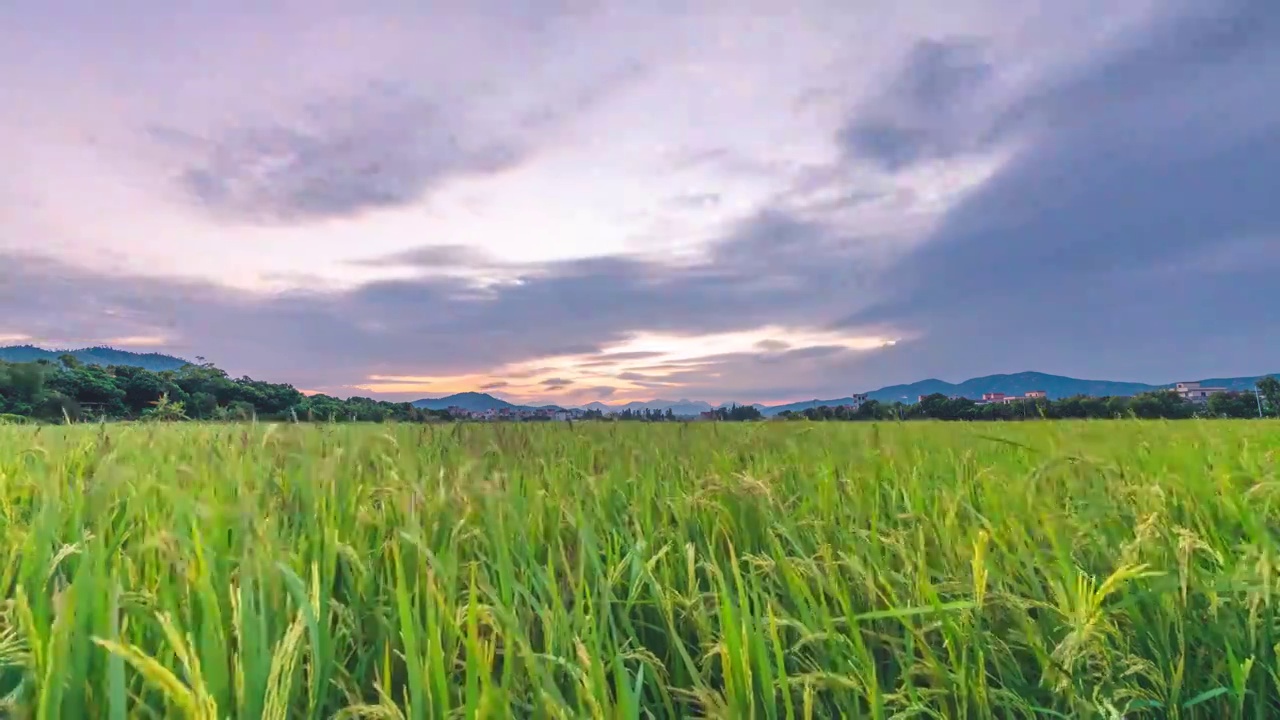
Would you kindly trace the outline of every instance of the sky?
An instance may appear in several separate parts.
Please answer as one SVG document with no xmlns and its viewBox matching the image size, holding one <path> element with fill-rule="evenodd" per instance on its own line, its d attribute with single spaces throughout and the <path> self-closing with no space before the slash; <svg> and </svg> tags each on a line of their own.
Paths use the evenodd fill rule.
<svg viewBox="0 0 1280 720">
<path fill-rule="evenodd" d="M 1272 0 L 863 0 L 728 0 L 625 2 L 618 0 L 196 0 L 165 4 L 139 0 L 8 0 L 0 5 L 0 265 L 0 343 L 66 348 L 101 344 L 205 358 L 230 372 L 332 394 L 410 399 L 475 389 L 518 401 L 617 402 L 658 397 L 765 403 L 840 397 L 900 382 L 1032 370 L 1089 378 L 1155 382 L 1280 372 L 1280 4 Z"/>
</svg>

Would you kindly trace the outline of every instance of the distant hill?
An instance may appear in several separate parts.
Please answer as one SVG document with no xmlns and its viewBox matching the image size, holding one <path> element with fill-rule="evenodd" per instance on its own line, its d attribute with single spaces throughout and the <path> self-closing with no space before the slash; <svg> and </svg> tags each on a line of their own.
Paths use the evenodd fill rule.
<svg viewBox="0 0 1280 720">
<path fill-rule="evenodd" d="M 517 405 L 485 393 L 473 392 L 462 392 L 438 398 L 425 398 L 414 401 L 410 404 L 416 407 L 433 410 L 442 410 L 451 407 L 458 407 L 473 412 L 480 412 L 488 410 L 511 409 L 529 410 L 546 409 L 559 410 L 559 406 L 552 405 L 538 406 L 529 406 Z"/>
<path fill-rule="evenodd" d="M 775 406 L 758 406 L 764 416 L 770 416 L 776 415 L 786 411 L 799 412 L 809 409 L 825 406 L 833 407 L 848 404 L 852 402 L 852 397 L 845 397 L 822 400 L 816 399 L 808 401 L 803 401 Z"/>
<path fill-rule="evenodd" d="M 1143 392 L 1172 387 L 1173 383 L 1159 385 L 1131 382 L 1080 379 L 1034 372 L 986 376 L 953 383 L 937 379 L 928 379 L 909 384 L 888 386 L 868 393 L 868 398 L 887 403 L 898 401 L 913 403 L 922 395 L 937 393 L 977 399 L 987 392 L 1000 392 L 1010 395 L 1020 395 L 1032 390 L 1044 390 L 1050 398 L 1056 399 L 1081 394 L 1100 396 L 1128 396 Z M 663 412 L 669 407 L 676 416 L 692 417 L 717 407 L 727 407 L 730 403 L 714 406 L 707 402 L 687 399 L 673 400 L 658 399 L 649 401 L 635 401 L 613 405 L 595 401 L 579 407 L 586 410 L 598 410 L 605 413 L 651 410 Z M 427 398 L 412 402 L 414 406 L 436 410 L 457 406 L 475 412 L 500 409 L 537 409 L 533 406 L 519 406 L 484 393 L 466 392 L 439 398 Z M 852 397 L 817 399 L 773 406 L 752 404 L 766 416 L 773 416 L 788 410 L 797 412 L 825 405 L 833 406 L 851 403 Z M 1204 385 L 1227 388 L 1236 391 L 1249 391 L 1263 376 L 1232 378 L 1213 378 L 1201 380 Z"/>
<path fill-rule="evenodd" d="M 485 393 L 473 392 L 465 392 L 438 398 L 425 398 L 412 402 L 414 406 L 427 409 L 438 410 L 454 406 L 474 412 L 505 409 L 527 410 L 544 409 L 560 409 L 560 406 L 552 405 L 539 406 L 517 405 Z M 647 410 L 665 412 L 669 407 L 673 414 L 680 416 L 696 416 L 700 413 L 711 410 L 714 406 L 707 402 L 684 399 L 678 400 L 668 400 L 659 399 L 650 401 L 634 401 L 622 404 L 611 405 L 600 402 L 593 402 L 578 407 L 585 410 L 598 410 L 604 413 L 615 413 L 629 410 L 636 412 Z"/>
<path fill-rule="evenodd" d="M 1272 373 L 1274 374 L 1251 377 L 1227 378 L 1213 378 L 1205 379 L 1200 381 L 1204 386 L 1213 387 L 1226 387 L 1229 391 L 1238 392 L 1252 392 L 1258 381 L 1266 377 L 1273 376 L 1280 378 L 1280 373 Z M 1173 387 L 1171 384 L 1163 387 Z"/>
<path fill-rule="evenodd" d="M 885 402 L 901 401 L 915 402 L 920 395 L 939 393 L 978 399 L 985 393 L 996 392 L 1020 395 L 1033 390 L 1044 390 L 1050 398 L 1059 398 L 1082 394 L 1100 396 L 1126 396 L 1155 389 L 1160 386 L 1132 382 L 1085 380 L 1036 372 L 1023 372 L 1014 374 L 1000 374 L 974 378 L 955 384 L 936 379 L 929 379 L 910 384 L 890 386 L 868 393 L 869 398 Z"/>
<path fill-rule="evenodd" d="M 1000 392 L 1010 395 L 1020 395 L 1032 390 L 1044 390 L 1051 400 L 1080 394 L 1098 396 L 1125 396 L 1172 387 L 1173 383 L 1159 384 L 1081 379 L 1036 372 L 1022 372 L 972 378 L 959 383 L 952 383 L 933 378 L 912 383 L 888 386 L 867 393 L 869 398 L 886 403 L 898 401 L 914 403 L 919 396 L 936 393 L 977 399 L 987 392 Z M 0 361 L 31 362 L 42 359 L 56 363 L 60 355 L 69 353 L 85 364 L 132 366 L 154 371 L 176 370 L 190 363 L 186 359 L 159 353 L 139 353 L 102 346 L 69 350 L 51 350 L 29 345 L 0 347 Z M 485 393 L 465 392 L 438 398 L 424 398 L 411 403 L 417 407 L 434 410 L 457 406 L 473 412 L 503 409 L 519 409 L 560 408 L 554 405 L 538 406 L 517 405 Z M 594 402 L 580 407 L 607 413 L 650 410 L 665 412 L 668 408 L 677 416 L 696 416 L 717 407 L 707 402 L 683 398 L 679 400 L 634 401 L 616 405 Z M 824 405 L 835 406 L 852 402 L 850 397 L 817 399 L 773 406 L 754 404 L 765 416 L 772 416 L 788 410 L 799 411 Z M 1212 378 L 1199 380 L 1205 386 L 1224 387 L 1233 391 L 1250 391 L 1264 375 L 1250 377 Z"/>
<path fill-rule="evenodd" d="M 887 403 L 898 401 L 913 403 L 922 395 L 938 393 L 979 400 L 984 393 L 1001 392 L 1010 395 L 1021 395 L 1032 390 L 1044 390 L 1052 400 L 1075 395 L 1110 396 L 1130 396 L 1135 394 L 1174 387 L 1175 382 L 1158 385 L 1133 382 L 1079 379 L 1036 372 L 1023 372 L 1014 374 L 1001 374 L 969 379 L 959 383 L 951 383 L 937 379 L 928 379 L 909 384 L 895 385 L 868 392 L 868 398 Z M 775 415 L 787 410 L 798 411 L 825 405 L 834 406 L 852 402 L 850 397 L 805 401 L 769 407 L 763 410 L 764 415 Z M 1263 376 L 1228 378 L 1212 378 L 1200 380 L 1204 386 L 1223 387 L 1233 391 L 1249 391 Z"/>
<path fill-rule="evenodd" d="M 438 398 L 425 398 L 412 402 L 412 406 L 433 410 L 442 410 L 451 407 L 458 407 L 473 412 L 478 412 L 489 410 L 518 408 L 518 406 L 485 393 L 473 392 L 462 392 Z"/>
<path fill-rule="evenodd" d="M 42 359 L 56 362 L 61 355 L 69 353 L 83 364 L 106 366 L 110 365 L 139 367 L 152 371 L 176 370 L 188 364 L 187 360 L 172 356 L 158 353 L 139 353 L 106 347 L 95 347 L 70 350 L 49 350 L 29 345 L 0 347 L 0 361 L 15 362 L 32 362 Z"/>
</svg>

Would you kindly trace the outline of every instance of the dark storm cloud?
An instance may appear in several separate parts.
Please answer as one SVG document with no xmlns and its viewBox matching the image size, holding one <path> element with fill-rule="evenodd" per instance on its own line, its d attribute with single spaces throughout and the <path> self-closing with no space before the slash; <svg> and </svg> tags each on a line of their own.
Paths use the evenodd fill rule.
<svg viewBox="0 0 1280 720">
<path fill-rule="evenodd" d="M 859 111 L 839 133 L 838 140 L 853 159 L 874 162 L 890 170 L 897 170 L 920 161 L 947 157 L 970 150 L 979 145 L 983 138 L 972 133 L 967 111 L 995 71 L 986 57 L 984 44 L 972 39 L 923 39 L 913 47 L 897 77 L 877 96 Z"/>
<path fill-rule="evenodd" d="M 902 345 L 869 361 L 868 372 L 898 367 L 913 375 L 943 374 L 955 378 L 986 372 L 1029 369 L 1157 380 L 1274 370 L 1280 363 L 1280 284 L 1275 281 L 1280 251 L 1280 95 L 1280 5 L 1266 0 L 1186 4 L 1119 52 L 1029 95 L 1004 122 L 1030 142 L 1010 164 L 948 214 L 931 238 L 893 270 L 899 288 L 869 311 L 851 314 L 852 324 L 885 321 L 921 330 L 924 340 Z"/>
</svg>

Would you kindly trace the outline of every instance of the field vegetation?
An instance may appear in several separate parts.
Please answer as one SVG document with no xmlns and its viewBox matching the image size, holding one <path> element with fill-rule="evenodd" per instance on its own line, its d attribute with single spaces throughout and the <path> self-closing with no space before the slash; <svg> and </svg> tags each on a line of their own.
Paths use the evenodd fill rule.
<svg viewBox="0 0 1280 720">
<path fill-rule="evenodd" d="M 1045 421 L 1013 424 L 901 423 L 332 425 L 167 423 L 0 427 L 0 716 L 28 718 L 551 718 L 1157 718 L 1280 717 L 1280 553 L 1280 433 L 1274 421 Z"/>
</svg>

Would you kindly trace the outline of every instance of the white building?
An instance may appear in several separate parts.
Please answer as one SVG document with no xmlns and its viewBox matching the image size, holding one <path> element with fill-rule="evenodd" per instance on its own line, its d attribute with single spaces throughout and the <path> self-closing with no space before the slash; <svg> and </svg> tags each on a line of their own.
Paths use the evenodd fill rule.
<svg viewBox="0 0 1280 720">
<path fill-rule="evenodd" d="M 1215 394 L 1228 392 L 1227 387 L 1218 387 L 1204 386 L 1199 382 L 1179 382 L 1175 384 L 1174 392 L 1181 398 L 1192 402 L 1201 403 L 1207 402 L 1208 398 Z"/>
<path fill-rule="evenodd" d="M 1021 396 L 1013 395 L 1006 395 L 1005 393 L 997 392 L 984 393 L 980 399 L 974 402 L 979 405 L 996 404 L 1011 404 L 1019 402 L 1041 400 L 1047 399 L 1047 392 L 1042 390 L 1031 390 Z"/>
</svg>

